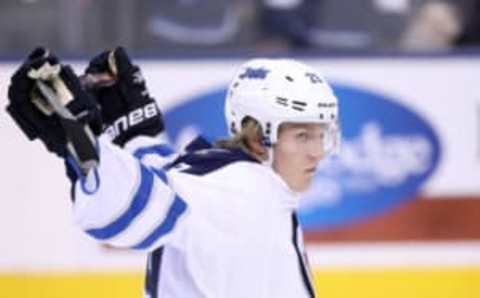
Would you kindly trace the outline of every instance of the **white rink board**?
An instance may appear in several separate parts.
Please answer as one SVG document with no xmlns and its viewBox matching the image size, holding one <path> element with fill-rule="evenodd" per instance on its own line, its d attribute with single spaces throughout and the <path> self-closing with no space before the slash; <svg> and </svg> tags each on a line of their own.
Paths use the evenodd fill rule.
<svg viewBox="0 0 480 298">
<path fill-rule="evenodd" d="M 11 63 L 0 64 L 0 135 L 2 139 L 0 162 L 3 168 L 0 175 L 1 187 L 0 228 L 0 271 L 11 270 L 44 270 L 107 268 L 141 268 L 146 260 L 138 253 L 117 252 L 112 254 L 91 241 L 73 226 L 70 214 L 69 187 L 61 161 L 46 153 L 41 143 L 28 141 L 5 112 L 7 83 L 14 69 Z M 480 124 L 480 95 L 478 70 L 480 66 L 480 57 L 474 58 L 465 58 L 329 59 L 309 59 L 305 60 L 324 72 L 329 80 L 383 93 L 397 99 L 428 121 L 440 138 L 443 155 L 441 162 L 437 170 L 422 190 L 425 195 L 434 197 L 438 195 L 471 195 L 480 196 Z M 138 61 L 144 72 L 151 94 L 156 96 L 161 107 L 166 110 L 183 100 L 205 91 L 223 86 L 227 83 L 242 60 L 221 60 Z M 79 72 L 83 69 L 84 64 L 75 62 L 74 67 Z"/>
</svg>

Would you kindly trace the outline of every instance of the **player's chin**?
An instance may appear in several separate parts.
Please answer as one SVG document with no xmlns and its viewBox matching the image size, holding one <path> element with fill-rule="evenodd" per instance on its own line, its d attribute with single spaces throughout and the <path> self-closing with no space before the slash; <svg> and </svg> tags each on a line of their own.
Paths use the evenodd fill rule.
<svg viewBox="0 0 480 298">
<path fill-rule="evenodd" d="M 313 177 L 306 177 L 300 181 L 297 181 L 296 185 L 295 185 L 293 190 L 297 192 L 306 192 L 310 187 L 312 185 Z"/>
</svg>

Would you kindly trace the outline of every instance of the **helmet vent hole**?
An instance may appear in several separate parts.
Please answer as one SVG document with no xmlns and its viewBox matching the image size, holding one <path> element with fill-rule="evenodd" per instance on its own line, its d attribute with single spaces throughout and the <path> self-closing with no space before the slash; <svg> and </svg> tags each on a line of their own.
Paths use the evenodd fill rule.
<svg viewBox="0 0 480 298">
<path fill-rule="evenodd" d="M 285 75 L 285 79 L 290 82 L 293 82 L 294 80 L 292 77 L 287 75 L 286 77 Z"/>
<path fill-rule="evenodd" d="M 276 100 L 277 103 L 283 106 L 288 106 L 288 99 L 281 97 L 277 97 Z"/>
<path fill-rule="evenodd" d="M 320 119 L 324 119 L 324 115 L 322 112 L 319 116 Z"/>
<path fill-rule="evenodd" d="M 307 103 L 302 101 L 294 101 L 296 100 L 292 101 L 292 108 L 295 110 L 300 111 L 304 111 L 307 105 Z"/>
</svg>

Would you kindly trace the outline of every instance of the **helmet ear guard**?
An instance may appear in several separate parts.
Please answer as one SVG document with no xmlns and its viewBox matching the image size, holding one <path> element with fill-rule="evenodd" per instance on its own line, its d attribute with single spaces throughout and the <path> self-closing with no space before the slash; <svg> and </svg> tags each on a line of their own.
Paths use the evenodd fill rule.
<svg viewBox="0 0 480 298">
<path fill-rule="evenodd" d="M 328 125 L 325 143 L 325 152 L 333 152 L 338 151 L 339 141 L 341 137 L 338 119 L 338 101 L 329 85 L 322 75 L 312 68 L 304 64 L 292 60 L 280 59 L 253 59 L 242 65 L 229 86 L 225 103 L 225 114 L 230 135 L 234 135 L 241 130 L 243 120 L 247 117 L 255 119 L 261 126 L 264 137 L 263 144 L 269 147 L 276 143 L 278 138 L 278 129 L 282 123 L 323 123 Z"/>
</svg>

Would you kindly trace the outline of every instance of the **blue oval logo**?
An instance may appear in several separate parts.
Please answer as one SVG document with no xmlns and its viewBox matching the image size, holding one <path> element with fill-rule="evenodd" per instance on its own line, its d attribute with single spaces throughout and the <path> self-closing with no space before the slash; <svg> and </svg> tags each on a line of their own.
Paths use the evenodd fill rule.
<svg viewBox="0 0 480 298">
<path fill-rule="evenodd" d="M 391 98 L 372 92 L 340 84 L 332 84 L 333 89 L 340 100 L 340 119 L 342 126 L 342 149 L 339 156 L 323 160 L 311 188 L 301 201 L 300 218 L 306 229 L 322 229 L 375 215 L 388 210 L 402 201 L 413 198 L 421 186 L 431 175 L 437 167 L 440 157 L 440 144 L 437 136 L 429 124 L 418 114 Z M 168 137 L 179 149 L 195 136 L 201 134 L 211 141 L 228 136 L 224 120 L 224 99 L 227 89 L 223 87 L 190 99 L 168 111 L 165 115 Z"/>
</svg>

